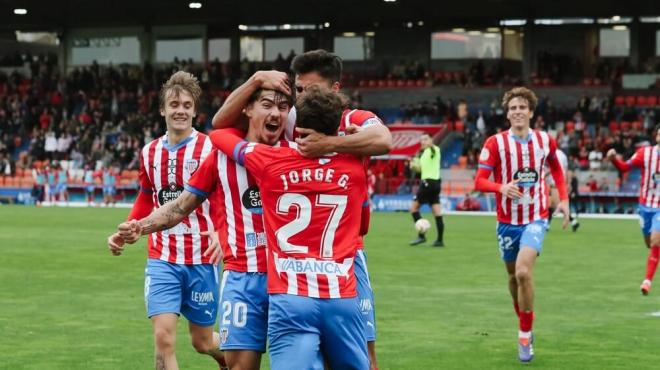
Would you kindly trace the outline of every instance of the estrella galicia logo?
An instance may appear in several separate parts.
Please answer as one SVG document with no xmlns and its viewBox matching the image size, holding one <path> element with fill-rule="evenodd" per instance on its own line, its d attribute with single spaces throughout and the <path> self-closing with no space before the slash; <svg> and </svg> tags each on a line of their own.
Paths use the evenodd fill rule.
<svg viewBox="0 0 660 370">
<path fill-rule="evenodd" d="M 252 213 L 261 215 L 263 212 L 262 205 L 259 188 L 256 186 L 251 186 L 243 193 L 242 198 L 242 206 Z"/>
<path fill-rule="evenodd" d="M 537 172 L 533 169 L 529 167 L 524 167 L 519 170 L 514 174 L 513 179 L 519 181 L 518 185 L 522 187 L 531 187 L 535 185 L 539 180 L 539 176 Z"/>
<path fill-rule="evenodd" d="M 166 187 L 161 189 L 158 193 L 158 201 L 161 206 L 173 200 L 177 199 L 184 189 L 180 186 L 175 183 L 171 183 Z"/>
</svg>

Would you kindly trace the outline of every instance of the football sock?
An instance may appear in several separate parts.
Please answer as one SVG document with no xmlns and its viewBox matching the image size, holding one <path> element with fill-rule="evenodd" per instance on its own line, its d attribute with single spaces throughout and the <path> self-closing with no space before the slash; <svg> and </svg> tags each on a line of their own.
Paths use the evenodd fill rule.
<svg viewBox="0 0 660 370">
<path fill-rule="evenodd" d="M 438 235 L 437 240 L 439 241 L 443 241 L 444 227 L 443 217 L 441 216 L 436 216 L 435 218 Z"/>
<path fill-rule="evenodd" d="M 522 332 L 529 332 L 532 330 L 532 326 L 534 317 L 534 315 L 533 311 L 520 311 L 519 320 L 519 330 Z"/>
<path fill-rule="evenodd" d="M 555 208 L 551 207 L 552 208 L 549 208 L 548 222 L 548 226 L 550 225 L 553 217 L 553 215 L 555 212 Z"/>
<path fill-rule="evenodd" d="M 420 219 L 421 219 L 421 215 L 419 211 L 415 212 L 411 212 L 411 214 L 415 223 L 417 221 Z"/>
<path fill-rule="evenodd" d="M 646 279 L 651 281 L 653 278 L 657 268 L 659 260 L 660 254 L 660 246 L 652 245 L 650 249 L 647 261 Z"/>
</svg>

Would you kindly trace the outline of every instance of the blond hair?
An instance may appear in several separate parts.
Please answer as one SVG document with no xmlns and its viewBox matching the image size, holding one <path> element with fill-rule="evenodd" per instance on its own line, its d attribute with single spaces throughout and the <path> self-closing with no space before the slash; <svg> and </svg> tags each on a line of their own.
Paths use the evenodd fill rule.
<svg viewBox="0 0 660 370">
<path fill-rule="evenodd" d="M 182 71 L 178 71 L 171 76 L 162 86 L 159 94 L 160 108 L 163 109 L 165 104 L 166 99 L 169 94 L 174 94 L 177 98 L 182 91 L 185 91 L 191 95 L 194 103 L 195 111 L 197 111 L 202 92 L 198 79 L 190 73 Z"/>
</svg>

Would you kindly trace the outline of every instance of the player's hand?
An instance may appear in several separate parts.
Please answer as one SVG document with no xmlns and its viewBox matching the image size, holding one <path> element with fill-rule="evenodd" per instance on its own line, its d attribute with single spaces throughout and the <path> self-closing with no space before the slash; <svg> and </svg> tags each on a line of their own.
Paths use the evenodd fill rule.
<svg viewBox="0 0 660 370">
<path fill-rule="evenodd" d="M 364 128 L 360 126 L 354 125 L 350 125 L 346 127 L 345 131 L 346 135 L 350 135 L 355 134 L 364 130 Z"/>
<path fill-rule="evenodd" d="M 113 233 L 112 235 L 108 237 L 107 242 L 109 249 L 114 256 L 118 256 L 122 254 L 124 247 L 125 243 L 123 238 L 118 234 L 120 233 Z"/>
<path fill-rule="evenodd" d="M 141 235 L 142 228 L 137 220 L 133 219 L 133 220 L 119 224 L 118 227 L 118 233 L 123 239 L 125 243 L 131 244 L 135 243 L 139 239 Z"/>
<path fill-rule="evenodd" d="M 280 91 L 288 95 L 291 95 L 291 90 L 289 86 L 289 77 L 287 73 L 274 70 L 268 71 L 261 71 L 255 72 L 254 77 L 260 84 L 263 89 L 275 90 Z"/>
<path fill-rule="evenodd" d="M 331 138 L 324 134 L 318 132 L 312 129 L 296 127 L 296 131 L 303 137 L 296 138 L 296 142 L 298 145 L 298 149 L 301 154 L 306 157 L 318 157 L 333 152 Z"/>
<path fill-rule="evenodd" d="M 209 242 L 210 242 L 209 246 L 203 254 L 204 257 L 209 257 L 209 262 L 216 265 L 223 259 L 223 255 L 220 243 L 216 232 L 212 230 L 209 231 L 201 232 L 200 235 L 209 237 Z"/>
<path fill-rule="evenodd" d="M 517 184 L 517 183 L 521 180 L 517 179 L 506 184 L 502 185 L 500 189 L 500 193 L 506 197 L 512 199 L 517 199 L 521 198 L 523 194 L 522 193 L 519 188 Z"/>
<path fill-rule="evenodd" d="M 616 157 L 617 153 L 615 149 L 614 148 L 607 150 L 606 157 L 607 159 L 611 160 Z"/>
<path fill-rule="evenodd" d="M 562 200 L 558 205 L 555 213 L 557 214 L 562 212 L 563 216 L 562 229 L 566 229 L 570 222 L 570 216 L 569 201 L 567 200 Z"/>
</svg>

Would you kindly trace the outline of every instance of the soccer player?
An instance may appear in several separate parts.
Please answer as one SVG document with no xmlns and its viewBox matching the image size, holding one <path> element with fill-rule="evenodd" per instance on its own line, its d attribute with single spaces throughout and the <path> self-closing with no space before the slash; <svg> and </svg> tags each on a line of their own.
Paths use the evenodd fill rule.
<svg viewBox="0 0 660 370">
<path fill-rule="evenodd" d="M 112 204 L 113 206 L 116 202 L 115 195 L 116 197 L 116 187 L 118 176 L 118 174 L 112 166 L 108 166 L 102 170 L 101 174 L 103 186 L 103 192 L 104 202 L 108 207 Z"/>
<path fill-rule="evenodd" d="M 53 164 L 52 166 L 46 166 L 45 170 L 47 181 L 46 194 L 46 198 L 48 202 L 52 205 L 56 204 L 57 177 L 56 173 L 56 169 L 57 165 Z"/>
<path fill-rule="evenodd" d="M 656 145 L 639 148 L 631 158 L 625 162 L 618 158 L 615 149 L 611 149 L 607 152 L 607 156 L 619 171 L 626 172 L 637 166 L 641 171 L 639 201 L 639 210 L 641 229 L 644 240 L 649 252 L 645 277 L 640 287 L 642 295 L 648 295 L 657 268 L 660 255 L 660 187 L 658 183 L 660 179 L 660 124 L 655 129 Z"/>
<path fill-rule="evenodd" d="M 261 192 L 268 243 L 268 291 L 270 295 L 269 318 L 269 349 L 272 369 L 323 369 L 322 353 L 332 369 L 369 369 L 369 360 L 364 332 L 364 323 L 358 304 L 354 266 L 357 250 L 355 240 L 359 237 L 362 212 L 366 191 L 366 176 L 362 159 L 349 154 L 329 154 L 316 158 L 306 158 L 294 148 L 269 146 L 248 142 L 226 134 L 223 140 L 214 141 L 225 154 L 231 155 L 254 175 Z M 298 111 L 297 126 L 330 135 L 337 134 L 343 102 L 339 95 L 327 89 L 312 86 L 297 102 Z"/>
<path fill-rule="evenodd" d="M 225 153 L 214 150 L 187 183 L 181 196 L 137 223 L 135 231 L 138 235 L 160 230 L 180 221 L 213 193 L 219 192 L 220 242 L 223 249 L 224 265 L 220 304 L 222 311 L 220 326 L 221 342 L 220 347 L 224 352 L 228 369 L 259 369 L 262 354 L 266 349 L 268 314 L 268 301 L 266 275 L 266 243 L 259 190 L 252 175 Z M 254 93 L 246 107 L 246 114 L 249 119 L 249 127 L 245 140 L 270 145 L 277 145 L 283 131 L 290 107 L 293 102 L 291 97 L 275 91 L 259 89 Z"/>
<path fill-rule="evenodd" d="M 94 177 L 94 172 L 89 164 L 84 165 L 83 180 L 83 184 L 86 197 L 89 206 L 93 206 L 95 188 Z"/>
<path fill-rule="evenodd" d="M 212 203 L 206 200 L 181 222 L 169 229 L 153 233 L 148 240 L 149 257 L 145 271 L 145 296 L 147 315 L 152 321 L 155 346 L 155 369 L 178 369 L 175 353 L 176 331 L 178 317 L 181 313 L 187 318 L 193 346 L 198 352 L 212 356 L 221 367 L 225 364 L 218 346 L 220 338 L 213 330 L 217 314 L 219 285 L 216 261 L 219 245 L 213 240 L 215 211 Z M 139 233 L 135 233 L 135 220 L 143 218 L 152 212 L 153 207 L 159 208 L 178 198 L 187 182 L 203 160 L 211 153 L 212 145 L 207 136 L 192 129 L 192 121 L 199 103 L 201 92 L 197 78 L 186 72 L 176 72 L 162 87 L 160 93 L 160 113 L 165 119 L 167 130 L 165 135 L 145 145 L 141 152 L 140 181 L 140 192 L 127 221 L 119 225 L 118 231 L 108 238 L 108 245 L 113 255 L 120 255 L 123 251 L 125 243 L 134 243 L 139 237 Z"/>
<path fill-rule="evenodd" d="M 533 305 L 534 294 L 533 279 L 533 269 L 537 258 L 541 252 L 547 224 L 548 206 L 544 169 L 546 161 L 559 191 L 560 201 L 557 208 L 564 214 L 563 228 L 567 227 L 569 214 L 566 186 L 561 167 L 555 153 L 557 143 L 545 132 L 530 129 L 530 121 L 533 116 L 537 101 L 536 95 L 529 89 L 522 87 L 517 87 L 505 93 L 502 104 L 511 127 L 510 129 L 490 137 L 485 142 L 479 158 L 479 167 L 475 180 L 475 190 L 496 193 L 497 215 L 497 235 L 500 252 L 508 274 L 509 287 L 515 310 L 519 318 L 519 338 L 518 353 L 520 362 L 530 362 L 533 358 L 533 340 L 532 329 L 534 316 Z M 494 181 L 489 180 L 490 174 L 494 175 Z"/>
<path fill-rule="evenodd" d="M 421 181 L 419 189 L 412 202 L 410 212 L 415 223 L 422 217 L 419 211 L 421 204 L 430 204 L 435 219 L 437 230 L 437 238 L 433 245 L 435 247 L 444 247 L 443 237 L 444 231 L 444 224 L 440 204 L 441 181 L 440 176 L 441 154 L 439 147 L 433 144 L 433 140 L 428 133 L 423 133 L 420 138 L 421 148 L 421 155 L 411 162 L 412 169 L 421 173 Z M 426 242 L 426 238 L 424 233 L 419 233 L 417 238 L 409 243 L 413 246 L 421 244 Z"/>
<path fill-rule="evenodd" d="M 392 140 L 390 132 L 376 115 L 369 111 L 344 109 L 339 124 L 337 135 L 327 135 L 307 129 L 296 127 L 296 110 L 294 106 L 290 111 L 285 133 L 288 140 L 296 140 L 300 153 L 308 157 L 318 156 L 330 152 L 348 153 L 363 157 L 366 167 L 369 162 L 369 156 L 389 153 L 392 147 Z M 295 57 L 292 62 L 291 68 L 295 75 L 295 87 L 298 98 L 303 96 L 309 87 L 318 86 L 338 92 L 343 68 L 341 58 L 332 53 L 321 49 L 306 52 Z M 213 125 L 217 128 L 234 126 L 239 120 L 247 98 L 258 88 L 273 89 L 289 93 L 288 74 L 276 71 L 258 71 L 246 82 L 231 93 L 213 119 Z M 357 239 L 359 257 L 356 262 L 356 272 L 358 283 L 358 293 L 367 331 L 367 336 L 370 358 L 371 370 L 377 370 L 375 347 L 376 334 L 373 291 L 370 283 L 364 250 L 363 237 Z M 368 206 L 369 195 L 365 192 L 365 200 Z M 369 216 L 366 212 L 364 222 L 368 222 Z M 366 232 L 368 226 L 361 229 Z M 299 137 L 301 133 L 304 137 Z"/>
<path fill-rule="evenodd" d="M 56 192 L 58 193 L 59 201 L 68 203 L 69 199 L 68 188 L 68 184 L 69 178 L 68 171 L 62 167 L 60 162 L 57 172 L 57 185 Z"/>
</svg>

